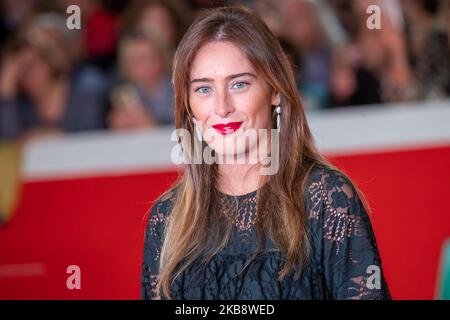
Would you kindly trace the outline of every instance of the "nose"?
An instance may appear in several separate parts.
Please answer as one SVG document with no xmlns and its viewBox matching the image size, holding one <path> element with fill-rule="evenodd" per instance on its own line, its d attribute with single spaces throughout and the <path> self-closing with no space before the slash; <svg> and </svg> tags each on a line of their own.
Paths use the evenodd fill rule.
<svg viewBox="0 0 450 320">
<path fill-rule="evenodd" d="M 217 94 L 217 98 L 215 111 L 216 115 L 221 116 L 219 117 L 225 118 L 227 117 L 234 112 L 234 108 L 231 102 L 230 96 L 228 92 L 225 89 L 224 91 Z"/>
</svg>

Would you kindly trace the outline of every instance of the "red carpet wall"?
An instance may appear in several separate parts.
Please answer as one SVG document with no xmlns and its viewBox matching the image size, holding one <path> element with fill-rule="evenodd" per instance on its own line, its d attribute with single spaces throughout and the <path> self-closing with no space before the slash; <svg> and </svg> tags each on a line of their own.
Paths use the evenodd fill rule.
<svg viewBox="0 0 450 320">
<path fill-rule="evenodd" d="M 145 221 L 144 216 L 155 198 L 173 182 L 177 175 L 177 168 L 171 161 L 170 154 L 175 142 L 170 139 L 172 128 L 122 134 L 104 133 L 89 133 L 36 141 L 26 147 L 22 165 L 23 184 L 20 193 L 20 199 L 12 219 L 0 231 L 0 299 L 138 299 L 140 295 L 140 272 Z M 372 209 L 372 219 L 388 282 L 394 299 L 434 299 L 437 288 L 439 256 L 444 240 L 450 236 L 450 102 L 416 105 L 349 109 L 309 115 L 310 124 L 320 150 L 352 177 L 365 194 Z M 72 264 L 80 267 L 80 289 L 68 289 L 66 282 L 69 276 L 67 269 Z"/>
</svg>

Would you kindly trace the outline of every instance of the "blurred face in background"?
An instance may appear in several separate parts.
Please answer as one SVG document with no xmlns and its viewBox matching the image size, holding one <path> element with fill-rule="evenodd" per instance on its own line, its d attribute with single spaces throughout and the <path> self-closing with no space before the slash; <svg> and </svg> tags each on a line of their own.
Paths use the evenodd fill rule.
<svg viewBox="0 0 450 320">
<path fill-rule="evenodd" d="M 286 34 L 287 38 L 296 46 L 304 50 L 313 49 L 322 43 L 323 39 L 323 32 L 313 3 L 305 0 L 288 0 L 284 5 L 283 12 Z"/>
<path fill-rule="evenodd" d="M 150 41 L 142 39 L 138 40 L 134 39 L 128 41 L 124 47 L 121 59 L 122 70 L 126 78 L 140 86 L 145 87 L 151 86 L 158 82 L 165 73 L 165 66 L 161 55 L 154 44 Z"/>
<path fill-rule="evenodd" d="M 216 42 L 209 42 L 201 47 L 194 59 L 190 73 L 189 104 L 196 121 L 200 122 L 206 143 L 220 155 L 242 155 L 250 150 L 254 151 L 255 145 L 252 141 L 244 144 L 244 135 L 248 130 L 271 129 L 271 105 L 279 105 L 278 95 L 272 94 L 272 89 L 261 74 L 255 70 L 243 51 L 234 44 L 224 41 Z M 225 127 L 225 132 L 215 129 L 217 126 L 226 125 L 231 123 L 235 125 L 228 130 Z M 212 134 L 205 135 L 206 130 Z"/>
<path fill-rule="evenodd" d="M 357 64 L 361 62 L 364 66 L 364 67 L 372 72 L 379 72 L 379 69 L 383 66 L 385 58 L 385 49 L 381 39 L 382 33 L 377 29 L 367 29 L 367 18 L 369 17 L 366 11 L 369 5 L 378 3 L 377 1 L 361 0 L 359 1 L 354 1 L 350 2 L 349 10 L 348 14 L 352 17 L 352 21 L 354 24 L 354 40 L 355 47 L 358 52 Z"/>
<path fill-rule="evenodd" d="M 51 66 L 40 56 L 36 50 L 31 47 L 24 47 L 18 54 L 20 58 L 19 85 L 21 90 L 28 94 L 32 95 L 36 95 L 41 91 L 54 79 Z"/>
<path fill-rule="evenodd" d="M 146 7 L 144 9 L 137 24 L 137 29 L 152 33 L 160 37 L 168 44 L 173 44 L 175 40 L 175 27 L 173 19 L 168 9 L 161 5 L 157 4 L 153 4 Z"/>
<path fill-rule="evenodd" d="M 382 38 L 382 34 L 377 30 L 369 30 L 361 23 L 360 27 L 360 31 L 358 39 L 358 44 L 360 45 L 362 57 L 365 65 L 368 69 L 375 72 L 382 68 L 385 63 L 386 59 L 386 52 L 384 44 Z"/>
</svg>

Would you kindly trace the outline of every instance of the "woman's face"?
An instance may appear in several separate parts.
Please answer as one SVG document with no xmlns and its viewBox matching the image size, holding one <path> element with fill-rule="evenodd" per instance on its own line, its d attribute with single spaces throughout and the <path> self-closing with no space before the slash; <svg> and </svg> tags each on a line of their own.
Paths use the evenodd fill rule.
<svg viewBox="0 0 450 320">
<path fill-rule="evenodd" d="M 175 40 L 175 36 L 176 30 L 173 19 L 169 11 L 163 6 L 157 4 L 148 6 L 144 9 L 138 22 L 138 27 L 146 31 L 153 32 L 156 34 L 161 36 L 167 43 L 172 44 Z"/>
<path fill-rule="evenodd" d="M 189 96 L 189 104 L 197 123 L 201 123 L 201 129 L 205 142 L 220 155 L 232 155 L 237 156 L 245 154 L 256 147 L 255 139 L 249 139 L 244 137 L 250 137 L 252 132 L 259 133 L 259 129 L 271 129 L 271 119 L 272 105 L 278 105 L 280 101 L 279 95 L 275 94 L 262 75 L 256 71 L 242 50 L 230 42 L 221 41 L 207 43 L 201 47 L 194 59 L 190 73 Z"/>
</svg>

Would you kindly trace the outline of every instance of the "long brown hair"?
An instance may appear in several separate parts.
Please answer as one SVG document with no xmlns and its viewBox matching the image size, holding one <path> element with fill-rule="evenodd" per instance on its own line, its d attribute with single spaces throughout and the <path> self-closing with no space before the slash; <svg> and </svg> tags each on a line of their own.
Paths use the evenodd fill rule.
<svg viewBox="0 0 450 320">
<path fill-rule="evenodd" d="M 306 226 L 306 216 L 303 197 L 308 174 L 314 166 L 320 164 L 332 167 L 316 150 L 298 93 L 292 68 L 278 41 L 261 19 L 249 9 L 242 7 L 224 7 L 207 10 L 195 20 L 183 37 L 175 54 L 173 69 L 173 80 L 175 95 L 175 120 L 177 129 L 187 129 L 195 137 L 188 97 L 188 86 L 191 65 L 198 50 L 206 43 L 212 41 L 229 41 L 241 49 L 255 68 L 262 74 L 273 89 L 280 94 L 282 108 L 278 173 L 270 176 L 261 176 L 257 197 L 257 227 L 260 234 L 268 234 L 274 241 L 285 256 L 285 264 L 279 275 L 279 279 L 283 278 L 292 270 L 299 271 L 307 260 L 309 248 Z M 216 186 L 218 173 L 217 164 L 199 164 L 189 163 L 175 184 L 176 194 L 166 229 L 160 257 L 159 279 L 156 290 L 158 294 L 170 299 L 170 288 L 172 281 L 176 278 L 193 262 L 202 255 L 205 264 L 225 246 L 230 236 L 232 224 L 217 214 L 217 205 L 218 193 Z M 182 141 L 183 149 L 192 149 L 191 141 Z M 263 247 L 264 240 L 260 238 L 259 250 Z"/>
</svg>

